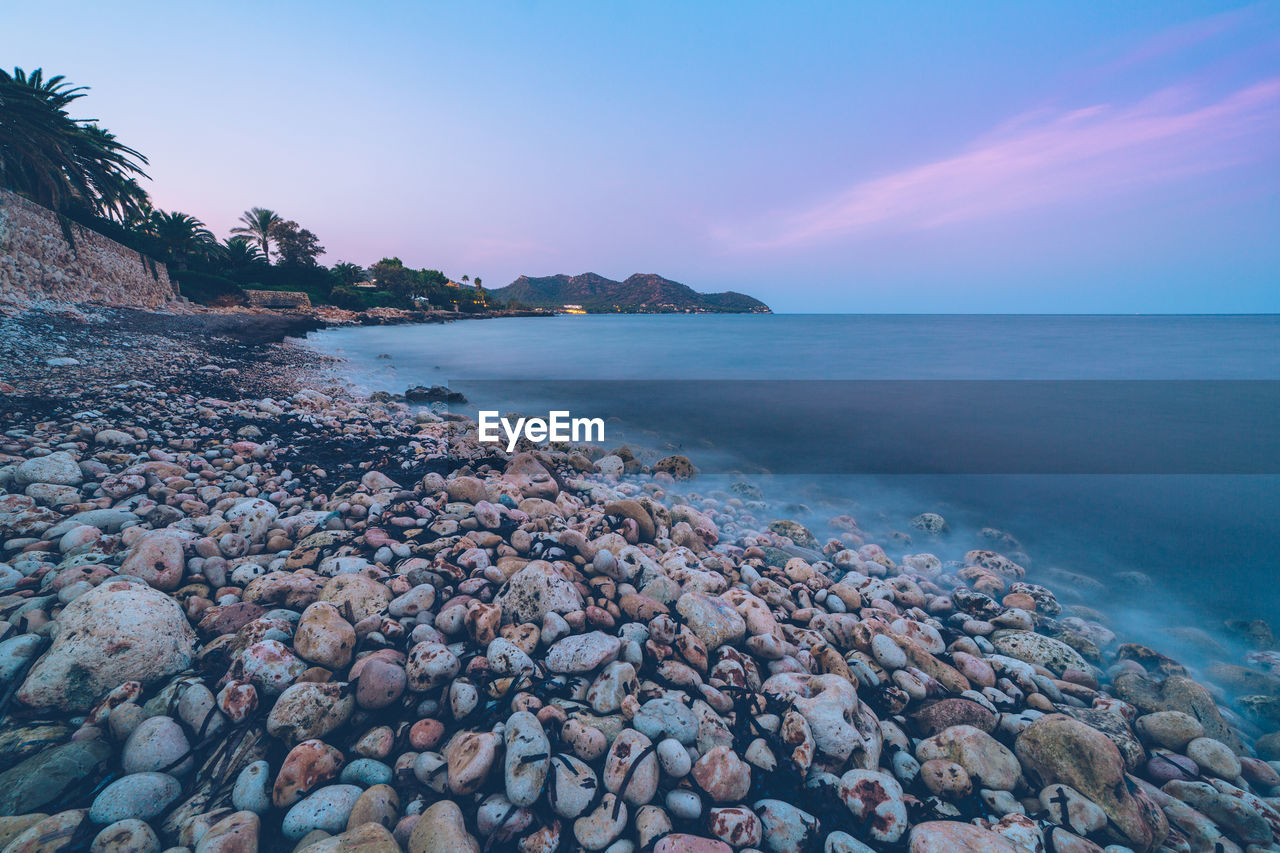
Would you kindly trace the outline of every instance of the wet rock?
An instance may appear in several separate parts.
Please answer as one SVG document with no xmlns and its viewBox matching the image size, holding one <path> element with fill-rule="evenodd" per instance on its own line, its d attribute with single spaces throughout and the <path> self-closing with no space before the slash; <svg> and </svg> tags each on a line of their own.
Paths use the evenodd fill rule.
<svg viewBox="0 0 1280 853">
<path fill-rule="evenodd" d="M 339 750 L 318 739 L 308 739 L 297 744 L 287 754 L 275 779 L 271 792 L 271 802 L 278 808 L 289 808 L 318 786 L 335 778 L 342 766 L 343 756 Z M 245 805 L 238 807 L 261 814 L 257 797 L 259 780 L 256 769 L 245 781 Z M 249 772 L 254 765 L 244 771 Z M 237 789 L 241 785 L 238 778 Z"/>
<path fill-rule="evenodd" d="M 270 766 L 265 760 L 258 760 L 247 765 L 237 776 L 233 786 L 231 798 L 233 806 L 238 810 L 251 811 L 263 816 L 272 805 Z"/>
<path fill-rule="evenodd" d="M 414 646 L 409 655 L 405 667 L 405 672 L 409 689 L 416 692 L 423 692 L 440 686 L 450 681 L 458 674 L 461 664 L 457 657 L 445 646 L 439 643 L 423 642 Z"/>
<path fill-rule="evenodd" d="M 1135 722 L 1135 728 L 1144 741 L 1172 750 L 1181 751 L 1191 741 L 1204 735 L 1204 727 L 1197 719 L 1180 711 L 1161 711 L 1140 716 Z"/>
<path fill-rule="evenodd" d="M 1241 774 L 1242 768 L 1239 758 L 1224 744 L 1211 738 L 1199 737 L 1189 741 L 1184 750 L 1186 756 L 1195 762 L 1198 767 L 1207 774 L 1229 780 L 1237 779 Z"/>
<path fill-rule="evenodd" d="M 634 729 L 624 729 L 614 740 L 607 755 L 603 772 L 604 790 L 617 794 L 626 803 L 637 806 L 649 803 L 656 792 L 659 779 L 658 762 L 650 739 Z"/>
<path fill-rule="evenodd" d="M 407 685 L 407 678 L 404 668 L 390 662 L 376 659 L 371 659 L 361 667 L 356 683 L 356 701 L 359 707 L 368 710 L 379 710 L 395 704 L 403 694 Z"/>
<path fill-rule="evenodd" d="M 922 735 L 928 737 L 939 733 L 953 726 L 968 725 L 987 733 L 995 731 L 997 719 L 996 714 L 976 702 L 961 698 L 947 698 L 925 705 L 911 715 Z"/>
<path fill-rule="evenodd" d="M 951 727 L 936 735 L 921 742 L 916 749 L 916 758 L 922 762 L 937 759 L 954 762 L 964 768 L 982 788 L 997 790 L 1013 790 L 1020 775 L 1019 762 L 1015 755 L 991 736 L 979 729 L 965 724 Z"/>
<path fill-rule="evenodd" d="M 1171 710 L 1181 711 L 1201 722 L 1206 735 L 1226 744 L 1237 754 L 1244 754 L 1244 747 L 1238 735 L 1226 722 L 1209 692 L 1201 685 L 1183 675 L 1171 675 L 1158 684 L 1143 675 L 1133 672 L 1121 672 L 1112 680 L 1117 697 L 1133 705 L 1142 713 Z"/>
<path fill-rule="evenodd" d="M 356 802 L 363 792 L 358 786 L 340 784 L 323 787 L 303 799 L 287 811 L 280 827 L 286 838 L 296 841 L 314 830 L 319 829 L 332 834 L 343 832 Z"/>
<path fill-rule="evenodd" d="M 5 849 L 5 853 L 60 853 L 60 851 L 69 851 L 71 843 L 81 826 L 87 819 L 87 809 L 73 809 L 54 814 L 31 825 L 12 840 Z"/>
<path fill-rule="evenodd" d="M 255 853 L 258 849 L 260 822 L 259 816 L 251 812 L 242 811 L 230 814 L 210 826 L 195 846 L 196 853 Z"/>
<path fill-rule="evenodd" d="M 872 840 L 887 843 L 893 843 L 899 840 L 908 828 L 907 812 L 902 789 L 896 780 L 885 774 L 868 770 L 849 770 L 839 780 L 839 797 L 857 821 L 864 822 Z"/>
<path fill-rule="evenodd" d="M 502 608 L 504 619 L 512 623 L 541 622 L 547 613 L 569 613 L 582 609 L 583 603 L 581 596 L 573 585 L 545 561 L 533 561 L 514 574 L 494 601 Z"/>
<path fill-rule="evenodd" d="M 185 568 L 185 554 L 183 540 L 166 530 L 148 534 L 131 549 L 120 566 L 119 574 L 139 577 L 157 590 L 175 590 L 181 585 Z"/>
<path fill-rule="evenodd" d="M 347 721 L 354 709 L 354 699 L 350 694 L 349 685 L 342 683 L 323 683 L 300 682 L 289 687 L 280 695 L 267 717 L 266 726 L 268 733 L 289 743 L 295 743 L 314 738 L 322 738 Z"/>
<path fill-rule="evenodd" d="M 96 824 L 109 824 L 128 819 L 150 820 L 165 811 L 181 793 L 181 783 L 174 777 L 164 773 L 150 772 L 141 772 L 125 776 L 108 785 L 94 800 L 89 812 L 89 819 Z"/>
<path fill-rule="evenodd" d="M 350 663 L 357 638 L 355 630 L 342 616 L 337 607 L 327 602 L 315 602 L 304 610 L 294 636 L 294 648 L 299 657 L 311 663 L 334 670 L 343 669 Z"/>
<path fill-rule="evenodd" d="M 160 772 L 182 776 L 194 769 L 194 761 L 191 755 L 191 747 L 184 730 L 178 722 L 167 716 L 155 716 L 144 720 L 137 726 L 124 745 L 121 762 L 125 772 L 131 774 Z"/>
<path fill-rule="evenodd" d="M 306 664 L 293 654 L 289 648 L 276 639 L 266 639 L 248 646 L 242 654 L 238 662 L 244 678 L 258 690 L 269 696 L 277 696 L 296 681 L 307 668 Z"/>
<path fill-rule="evenodd" d="M 699 727 L 698 719 L 690 708 L 679 701 L 666 697 L 659 697 L 644 703 L 632 719 L 632 726 L 651 739 L 672 738 L 685 745 L 692 744 L 697 736 Z"/>
<path fill-rule="evenodd" d="M 160 853 L 160 842 L 154 831 L 146 822 L 136 819 L 126 819 L 111 824 L 103 828 L 95 837 L 89 848 L 90 853 Z"/>
<path fill-rule="evenodd" d="M 694 779 L 702 790 L 706 792 L 714 802 L 729 803 L 740 801 L 746 796 L 751 784 L 751 768 L 730 747 L 722 745 L 713 747 L 698 759 L 694 764 L 691 772 Z"/>
<path fill-rule="evenodd" d="M 753 803 L 753 809 L 763 824 L 763 846 L 772 853 L 797 853 L 809 849 L 811 842 L 816 839 L 821 828 L 817 818 L 796 806 L 777 799 L 764 799 Z"/>
<path fill-rule="evenodd" d="M 480 853 L 480 844 L 467 831 L 462 812 L 456 803 L 449 800 L 443 800 L 433 804 L 426 809 L 415 825 L 408 844 L 409 853 Z"/>
<path fill-rule="evenodd" d="M 75 458 L 65 451 L 59 451 L 47 455 L 27 460 L 18 465 L 14 472 L 14 481 L 16 485 L 25 487 L 31 484 L 48 484 L 68 486 L 75 486 L 83 482 L 83 475 Z"/>
<path fill-rule="evenodd" d="M 319 594 L 318 600 L 334 604 L 350 623 L 355 624 L 371 616 L 380 615 L 386 612 L 392 598 L 391 592 L 383 584 L 359 574 L 345 574 L 334 577 L 324 585 Z"/>
<path fill-rule="evenodd" d="M 548 800 L 555 813 L 565 818 L 573 819 L 582 815 L 596 796 L 599 786 L 595 772 L 584 761 L 572 755 L 558 754 L 552 758 L 547 782 Z"/>
<path fill-rule="evenodd" d="M 588 691 L 587 700 L 597 714 L 609 714 L 618 711 L 622 706 L 624 698 L 637 692 L 638 683 L 634 666 L 630 663 L 623 661 L 615 661 L 604 667 L 602 671 Z"/>
<path fill-rule="evenodd" d="M 710 652 L 723 645 L 736 643 L 746 634 L 746 625 L 743 619 L 729 602 L 697 593 L 686 593 L 676 601 L 676 609 L 685 620 L 686 624 Z"/>
<path fill-rule="evenodd" d="M 763 834 L 763 826 L 759 818 L 749 809 L 739 806 L 713 808 L 709 810 L 707 827 L 713 836 L 735 847 L 754 847 L 760 844 Z"/>
<path fill-rule="evenodd" d="M 732 853 L 732 848 L 722 841 L 684 833 L 672 833 L 659 839 L 653 849 L 653 853 Z"/>
<path fill-rule="evenodd" d="M 1029 663 L 1038 664 L 1058 674 L 1067 669 L 1089 671 L 1089 665 L 1080 654 L 1065 643 L 1046 636 L 1029 631 L 1002 631 L 992 635 L 991 642 L 998 652 Z"/>
<path fill-rule="evenodd" d="M 922 762 L 918 776 L 931 794 L 950 800 L 957 800 L 969 796 L 973 789 L 972 781 L 964 768 L 953 762 L 935 759 Z"/>
<path fill-rule="evenodd" d="M 375 824 L 388 829 L 393 828 L 396 824 L 400 809 L 400 801 L 395 789 L 385 782 L 369 786 L 355 803 L 347 825 L 349 833 L 367 824 Z M 385 844 L 383 840 L 390 834 L 374 833 L 370 839 L 378 839 L 378 844 Z"/>
<path fill-rule="evenodd" d="M 621 646 L 619 639 L 597 631 L 568 637 L 557 642 L 547 650 L 545 661 L 547 667 L 551 672 L 571 674 L 589 672 L 617 657 Z"/>
<path fill-rule="evenodd" d="M 1022 853 L 1021 849 L 994 832 L 974 825 L 952 821 L 931 821 L 919 824 L 912 828 L 910 839 L 910 853 Z"/>
<path fill-rule="evenodd" d="M 583 848 L 590 851 L 603 850 L 622 833 L 627 824 L 628 816 L 627 806 L 611 793 L 606 793 L 594 810 L 574 821 L 573 828 L 574 836 Z"/>
<path fill-rule="evenodd" d="M 656 752 L 662 772 L 671 777 L 678 779 L 688 775 L 692 767 L 692 760 L 684 746 L 677 740 L 673 738 L 665 738 L 656 745 Z"/>
<path fill-rule="evenodd" d="M 1192 808 L 1207 816 L 1226 831 L 1232 837 L 1246 844 L 1255 843 L 1267 843 L 1271 840 L 1272 830 L 1264 816 L 1240 798 L 1228 796 L 1211 785 L 1201 782 L 1171 781 L 1162 788 L 1165 793 L 1182 801 Z"/>
<path fill-rule="evenodd" d="M 52 746 L 30 757 L 0 774 L 0 815 L 17 815 L 35 811 L 62 798 L 65 792 L 87 779 L 96 779 L 98 770 L 111 758 L 112 750 L 108 744 L 97 740 L 80 740 Z"/>
<path fill-rule="evenodd" d="M 497 752 L 501 739 L 491 732 L 462 732 L 452 739 L 445 751 L 448 767 L 448 782 L 450 790 L 457 795 L 473 793 L 481 787 L 495 761 Z"/>
<path fill-rule="evenodd" d="M 505 748 L 504 787 L 508 801 L 517 806 L 531 806 L 537 801 L 546 782 L 549 766 L 550 744 L 540 722 L 531 712 L 523 711 L 512 714 L 507 720 L 504 735 Z"/>
<path fill-rule="evenodd" d="M 320 840 L 299 849 L 297 853 L 402 853 L 402 849 L 393 834 L 380 823 L 364 822 L 341 834 Z M 462 852 L 466 848 L 457 848 Z"/>
<path fill-rule="evenodd" d="M 1124 762 L 1115 744 L 1103 734 L 1068 716 L 1053 714 L 1039 718 L 1018 736 L 1015 747 L 1018 757 L 1031 774 L 1047 786 L 1060 783 L 1071 787 L 1102 808 L 1119 840 L 1140 853 L 1146 853 L 1159 847 L 1168 833 L 1168 825 L 1163 813 L 1140 792 L 1131 793 L 1125 783 Z"/>
<path fill-rule="evenodd" d="M 180 607 L 167 595 L 137 582 L 109 581 L 77 598 L 57 616 L 58 635 L 47 653 L 36 663 L 18 693 L 18 699 L 28 706 L 73 711 L 85 711 L 105 693 L 125 681 L 138 681 L 148 686 L 191 666 L 196 637 Z"/>
</svg>

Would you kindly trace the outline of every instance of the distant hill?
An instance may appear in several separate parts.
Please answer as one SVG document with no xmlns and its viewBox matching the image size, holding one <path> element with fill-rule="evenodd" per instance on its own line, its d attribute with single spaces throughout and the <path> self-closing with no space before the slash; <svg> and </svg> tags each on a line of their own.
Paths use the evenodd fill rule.
<svg viewBox="0 0 1280 853">
<path fill-rule="evenodd" d="M 527 306 L 560 309 L 567 305 L 575 305 L 590 313 L 771 313 L 767 305 L 747 295 L 731 291 L 706 294 L 700 293 L 685 285 L 654 274 L 635 274 L 620 282 L 590 272 L 574 276 L 561 274 L 541 277 L 521 276 L 509 285 L 491 291 L 490 296 L 497 300 L 517 302 Z"/>
</svg>

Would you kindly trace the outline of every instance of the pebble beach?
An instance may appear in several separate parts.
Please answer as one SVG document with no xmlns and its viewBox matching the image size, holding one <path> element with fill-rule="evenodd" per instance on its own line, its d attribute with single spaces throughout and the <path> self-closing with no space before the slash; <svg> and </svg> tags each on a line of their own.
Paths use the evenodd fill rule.
<svg viewBox="0 0 1280 853">
<path fill-rule="evenodd" d="M 921 512 L 902 533 L 842 511 L 806 528 L 750 480 L 704 490 L 692 459 L 597 445 L 479 445 L 474 422 L 439 407 L 353 394 L 332 379 L 336 364 L 288 339 L 318 325 L 310 318 L 257 314 L 164 314 L 71 308 L 0 316 L 0 853 L 91 850 L 95 853 L 418 853 L 600 851 L 1015 853 L 1226 853 L 1280 850 L 1280 646 L 1265 622 L 1247 625 L 1245 648 L 1204 665 L 1132 641 L 1103 614 L 1037 574 L 1037 561 L 1009 533 L 989 529 L 985 548 L 956 549 L 941 515 Z"/>
</svg>

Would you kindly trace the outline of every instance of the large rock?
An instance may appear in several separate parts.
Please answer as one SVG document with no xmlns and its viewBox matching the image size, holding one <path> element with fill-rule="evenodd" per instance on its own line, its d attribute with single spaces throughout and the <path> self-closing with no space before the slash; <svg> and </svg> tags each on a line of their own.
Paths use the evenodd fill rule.
<svg viewBox="0 0 1280 853">
<path fill-rule="evenodd" d="M 1165 711 L 1180 711 L 1198 720 L 1203 726 L 1204 734 L 1226 744 L 1239 755 L 1247 754 L 1237 732 L 1227 724 L 1208 690 L 1190 678 L 1182 675 L 1171 675 L 1162 682 L 1155 681 L 1140 673 L 1122 672 L 1113 679 L 1113 687 L 1117 696 L 1135 707 L 1143 714 Z"/>
<path fill-rule="evenodd" d="M 74 711 L 87 711 L 102 695 L 126 681 L 138 681 L 148 686 L 190 667 L 197 639 L 179 605 L 172 598 L 137 581 L 112 580 L 76 598 L 57 618 L 58 633 L 50 649 L 36 664 L 18 692 L 18 699 L 27 706 Z"/>
<path fill-rule="evenodd" d="M 1005 746 L 985 732 L 975 727 L 967 725 L 955 725 L 921 742 L 916 749 L 916 758 L 923 762 L 931 760 L 941 760 L 953 762 L 961 766 L 984 788 L 995 790 L 1012 791 L 1021 775 L 1017 758 Z"/>
<path fill-rule="evenodd" d="M 731 603 L 722 599 L 709 597 L 698 593 L 686 593 L 676 601 L 676 609 L 685 620 L 687 626 L 710 651 L 726 643 L 733 644 L 742 638 L 746 631 L 746 623 Z"/>
<path fill-rule="evenodd" d="M 1070 786 L 1101 807 L 1109 818 L 1108 831 L 1116 840 L 1140 853 L 1148 853 L 1162 845 L 1169 829 L 1164 813 L 1126 779 L 1124 761 L 1117 746 L 1104 734 L 1066 715 L 1054 714 L 1039 718 L 1020 735 L 1015 745 L 1015 752 L 1025 768 L 1045 785 L 1060 783 Z"/>
<path fill-rule="evenodd" d="M 130 551 L 122 562 L 119 573 L 139 577 L 155 588 L 167 591 L 177 589 L 181 584 L 185 567 L 183 540 L 166 529 L 145 535 Z"/>
<path fill-rule="evenodd" d="M 37 506 L 34 499 L 25 495 L 9 494 L 0 496 L 0 539 L 4 539 L 39 535 L 62 520 L 62 515 L 50 509 Z"/>
<path fill-rule="evenodd" d="M 78 485 L 83 482 L 83 477 L 77 461 L 68 452 L 60 451 L 48 455 L 27 460 L 19 465 L 14 473 L 16 484 L 23 486 L 38 483 L 72 486 Z"/>
<path fill-rule="evenodd" d="M 112 750 L 107 743 L 96 739 L 70 742 L 47 748 L 13 767 L 0 775 L 0 815 L 7 816 L 39 811 L 42 807 L 57 800 L 72 786 L 86 780 L 96 780 L 99 768 L 111 758 Z"/>
<path fill-rule="evenodd" d="M 474 837 L 467 831 L 463 814 L 458 805 L 450 800 L 441 800 L 428 807 L 415 824 L 408 843 L 409 853 L 479 853 L 480 846 Z"/>
<path fill-rule="evenodd" d="M 582 598 L 572 583 L 561 575 L 547 561 L 533 561 L 512 576 L 494 601 L 502 608 L 504 620 L 513 623 L 540 623 L 548 612 L 566 614 L 583 608 Z"/>
<path fill-rule="evenodd" d="M 999 653 L 1030 663 L 1041 665 L 1059 675 L 1066 669 L 1075 669 L 1087 672 L 1091 668 L 1082 656 L 1064 642 L 1029 631 L 996 632 L 990 641 Z"/>
<path fill-rule="evenodd" d="M 910 853 L 1017 853 L 1021 849 L 994 832 L 974 825 L 957 821 L 931 821 L 919 824 L 912 829 L 910 836 Z"/>
</svg>

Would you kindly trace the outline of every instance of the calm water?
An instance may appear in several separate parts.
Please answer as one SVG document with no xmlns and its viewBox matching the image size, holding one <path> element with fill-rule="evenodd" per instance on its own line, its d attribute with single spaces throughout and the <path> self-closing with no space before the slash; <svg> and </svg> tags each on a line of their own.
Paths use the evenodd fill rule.
<svg viewBox="0 0 1280 853">
<path fill-rule="evenodd" d="M 1280 380 L 1280 317 L 746 315 L 742 316 L 595 316 L 490 320 L 439 325 L 327 329 L 309 336 L 313 346 L 347 358 L 346 378 L 358 389 L 400 392 L 413 385 L 448 384 L 477 405 L 538 414 L 552 407 L 615 418 L 609 431 L 660 451 L 683 451 L 707 471 L 771 471 L 752 480 L 798 503 L 789 510 L 823 534 L 823 519 L 848 510 L 869 530 L 903 530 L 914 513 L 936 509 L 948 518 L 954 531 L 948 539 L 897 548 L 958 558 L 984 525 L 1012 532 L 1026 548 L 1032 575 L 1068 598 L 1102 608 L 1154 643 L 1175 623 L 1215 630 L 1226 617 L 1278 619 L 1277 573 L 1280 569 L 1280 414 L 1273 380 Z"/>
</svg>

